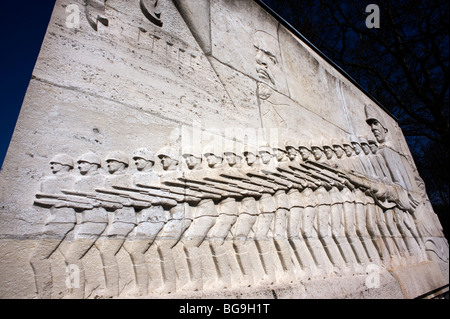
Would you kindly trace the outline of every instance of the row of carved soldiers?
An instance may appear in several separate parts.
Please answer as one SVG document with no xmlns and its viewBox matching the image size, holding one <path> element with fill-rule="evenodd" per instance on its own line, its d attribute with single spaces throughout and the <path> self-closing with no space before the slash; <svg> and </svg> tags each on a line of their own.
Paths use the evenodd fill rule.
<svg viewBox="0 0 450 319">
<path fill-rule="evenodd" d="M 388 182 L 392 181 L 389 170 L 386 166 L 384 160 L 378 153 L 378 143 L 373 139 L 362 137 L 351 139 L 333 139 L 328 142 L 322 141 L 318 143 L 313 141 L 305 143 L 286 142 L 283 147 L 275 147 L 263 146 L 258 148 L 250 146 L 242 147 L 240 152 L 238 145 L 225 146 L 222 153 L 220 147 L 207 146 L 202 153 L 198 147 L 187 147 L 181 156 L 185 158 L 188 168 L 191 162 L 188 157 L 194 157 L 207 160 L 208 156 L 214 155 L 222 159 L 233 153 L 240 159 L 253 155 L 256 161 L 260 161 L 265 164 L 269 164 L 268 156 L 273 157 L 271 165 L 288 159 L 293 160 L 301 160 L 310 157 L 322 157 L 321 161 L 330 161 L 343 160 L 339 165 L 347 171 L 351 171 Z M 86 173 L 86 164 L 91 164 L 99 167 L 106 166 L 106 170 L 110 173 L 110 163 L 115 161 L 123 163 L 128 168 L 133 161 L 140 172 L 148 162 L 152 164 L 151 168 L 159 171 L 166 170 L 169 159 L 178 163 L 181 158 L 173 148 L 164 147 L 157 153 L 157 157 L 160 161 L 161 167 L 154 166 L 157 162 L 154 153 L 144 148 L 136 150 L 131 157 L 120 151 L 111 152 L 105 159 L 106 165 L 102 165 L 102 161 L 99 156 L 91 152 L 86 153 L 79 157 L 76 163 L 69 155 L 63 154 L 56 155 L 50 162 L 53 168 L 58 165 L 67 166 L 72 170 L 77 164 L 79 171 L 82 175 Z M 353 157 L 360 158 L 355 164 L 345 160 Z"/>
<path fill-rule="evenodd" d="M 422 261 L 427 258 L 412 216 L 396 204 L 389 206 L 368 194 L 367 182 L 351 184 L 345 177 L 350 172 L 332 163 L 322 148 L 311 147 L 312 162 L 306 155 L 302 155 L 302 164 L 289 146 L 281 155 L 266 147 L 257 152 L 245 151 L 247 166 L 240 165 L 240 156 L 234 152 L 224 152 L 228 164 L 225 168 L 220 154 L 205 153 L 209 170 L 203 170 L 201 158 L 190 152 L 183 154 L 189 171 L 181 173 L 175 156 L 166 150 L 159 154 L 164 172 L 161 176 L 148 169 L 154 166 L 148 151 L 141 148 L 134 158 L 139 174 L 127 175 L 123 154 L 116 152 L 107 161 L 109 176 L 97 173 L 101 162 L 91 163 L 86 155 L 78 161 L 81 178 L 75 179 L 69 172 L 73 165 L 65 165 L 61 158 L 68 160 L 67 155 L 51 160 L 53 176 L 43 181 L 41 191 L 37 196 L 36 204 L 51 208 L 51 213 L 44 230 L 44 235 L 58 235 L 65 240 L 61 246 L 56 240 L 53 247 L 38 246 L 31 261 L 35 273 L 46 272 L 49 254 L 59 246 L 68 264 L 77 264 L 83 270 L 82 258 L 94 244 L 102 256 L 106 286 L 105 296 L 117 296 L 119 275 L 115 256 L 122 247 L 129 253 L 133 262 L 137 287 L 140 294 L 156 291 L 157 284 L 148 282 L 162 278 L 161 291 L 175 291 L 180 285 L 176 275 L 183 267 L 176 269 L 172 248 L 181 243 L 185 256 L 187 281 L 183 289 L 205 289 L 202 277 L 214 269 L 219 269 L 214 276 L 222 288 L 231 286 L 232 272 L 238 270 L 239 285 L 252 285 L 260 282 L 277 282 L 282 278 L 311 277 L 338 272 L 356 273 L 372 262 L 392 268 L 400 262 Z M 157 250 L 160 264 L 148 265 L 144 256 L 151 247 Z M 283 269 L 276 274 L 271 248 L 275 247 L 277 258 Z M 206 241 L 210 251 L 210 260 L 198 252 Z M 36 285 L 40 295 L 45 294 L 43 287 L 36 276 Z M 72 293 L 79 296 L 85 292 L 82 285 Z M 270 162 L 275 156 L 278 164 L 270 167 Z M 321 161 L 320 151 L 328 161 Z M 252 245 L 248 243 L 253 233 Z M 361 181 L 362 176 L 354 175 Z"/>
</svg>

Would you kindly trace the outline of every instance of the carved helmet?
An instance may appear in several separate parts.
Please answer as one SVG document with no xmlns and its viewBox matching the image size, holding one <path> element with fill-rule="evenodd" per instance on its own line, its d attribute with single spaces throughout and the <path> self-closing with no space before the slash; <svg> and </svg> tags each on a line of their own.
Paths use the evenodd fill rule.
<svg viewBox="0 0 450 319">
<path fill-rule="evenodd" d="M 360 143 L 359 138 L 358 138 L 355 136 L 351 136 L 350 141 L 352 145 L 356 144 L 360 145 Z"/>
<path fill-rule="evenodd" d="M 163 147 L 158 153 L 158 158 L 169 157 L 172 159 L 177 160 L 178 157 L 175 151 L 172 147 Z"/>
<path fill-rule="evenodd" d="M 332 141 L 324 139 L 323 138 L 321 145 L 322 143 L 322 149 L 326 149 L 324 148 L 327 147 L 332 148 L 333 146 Z"/>
<path fill-rule="evenodd" d="M 330 144 L 334 147 L 337 146 L 343 148 L 343 145 L 341 144 L 341 140 L 334 138 L 333 139 L 332 137 L 331 142 Z"/>
<path fill-rule="evenodd" d="M 386 131 L 387 132 L 388 130 L 385 123 L 384 119 L 379 110 L 376 109 L 374 105 L 370 104 L 366 104 L 365 107 L 366 124 L 371 125 L 374 121 L 378 121 L 381 125 Z"/>
<path fill-rule="evenodd" d="M 74 167 L 74 163 L 73 158 L 66 154 L 56 154 L 49 163 L 52 164 L 59 164 L 68 166 L 72 168 Z"/>
<path fill-rule="evenodd" d="M 155 162 L 154 153 L 145 148 L 139 148 L 141 149 L 137 149 L 133 154 L 133 159 L 141 158 L 154 163 Z"/>
<path fill-rule="evenodd" d="M 210 143 L 206 145 L 203 150 L 203 155 L 206 157 L 213 155 L 219 158 L 223 158 L 222 145 L 219 143 Z"/>
<path fill-rule="evenodd" d="M 273 155 L 273 151 L 271 147 L 267 145 L 264 145 L 259 147 L 258 152 L 259 154 L 264 153 L 268 153 L 272 155 Z"/>
<path fill-rule="evenodd" d="M 343 148 L 346 145 L 351 146 L 349 147 L 353 148 L 353 146 L 350 140 L 346 138 L 341 138 L 341 144 Z"/>
<path fill-rule="evenodd" d="M 284 144 L 286 150 L 290 149 L 288 148 L 293 148 L 297 150 L 298 150 L 299 145 L 293 140 L 286 140 Z"/>
<path fill-rule="evenodd" d="M 365 144 L 369 145 L 367 144 L 369 144 L 367 138 L 363 136 L 359 136 L 361 137 L 358 137 L 358 140 L 360 145 Z"/>
<path fill-rule="evenodd" d="M 300 150 L 300 148 L 304 148 L 308 150 L 309 151 L 311 151 L 310 143 L 305 141 L 306 140 L 301 139 L 303 140 L 301 140 L 297 143 L 298 145 L 298 150 Z"/>
<path fill-rule="evenodd" d="M 369 137 L 367 140 L 367 141 L 369 145 L 372 144 L 376 144 L 374 145 L 378 146 L 378 141 L 377 143 L 376 139 Z"/>
<path fill-rule="evenodd" d="M 278 145 L 279 146 L 276 146 L 272 147 L 272 151 L 275 153 L 279 151 L 285 153 L 287 153 L 286 149 Z"/>
<path fill-rule="evenodd" d="M 191 149 L 193 150 L 184 150 L 182 156 L 184 158 L 186 158 L 192 155 L 196 157 L 201 159 L 202 158 L 202 154 L 201 153 L 199 150 Z"/>
<path fill-rule="evenodd" d="M 223 154 L 225 155 L 229 154 L 233 154 L 236 156 L 237 156 L 242 159 L 243 155 L 242 157 L 243 150 L 241 145 L 237 143 L 233 142 L 226 142 L 224 147 L 224 151 Z"/>
<path fill-rule="evenodd" d="M 95 164 L 99 166 L 101 166 L 101 160 L 99 156 L 92 152 L 88 152 L 80 156 L 80 157 L 77 162 L 77 163 L 86 162 L 91 164 Z"/>
<path fill-rule="evenodd" d="M 259 155 L 257 147 L 251 144 L 246 144 L 243 152 L 244 156 L 245 156 L 249 153 L 251 153 L 255 155 L 255 156 L 259 156 L 258 153 Z"/>
<path fill-rule="evenodd" d="M 120 151 L 113 151 L 107 156 L 106 161 L 106 162 L 113 161 L 121 162 L 127 166 L 129 166 L 129 160 L 127 155 Z"/>
<path fill-rule="evenodd" d="M 317 141 L 319 140 L 311 140 L 309 143 L 309 149 L 312 150 L 313 148 L 317 148 L 323 151 L 323 147 L 322 144 L 324 143 Z"/>
</svg>

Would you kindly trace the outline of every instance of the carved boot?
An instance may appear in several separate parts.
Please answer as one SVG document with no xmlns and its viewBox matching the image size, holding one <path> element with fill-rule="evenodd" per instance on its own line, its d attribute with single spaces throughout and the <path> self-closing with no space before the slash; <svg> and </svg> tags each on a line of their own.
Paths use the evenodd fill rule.
<svg viewBox="0 0 450 319">
<path fill-rule="evenodd" d="M 160 259 L 156 245 L 152 245 L 149 249 L 146 254 L 146 262 L 148 271 L 149 279 L 149 294 L 156 293 L 157 289 L 162 289 L 164 284 L 161 259 Z"/>
<path fill-rule="evenodd" d="M 198 291 L 202 290 L 203 286 L 202 273 L 202 263 L 201 258 L 198 247 L 194 246 L 185 247 L 185 251 L 187 256 L 187 260 L 189 267 L 190 281 L 185 285 L 182 288 L 183 291 Z"/>
<path fill-rule="evenodd" d="M 301 269 L 298 279 L 301 280 L 309 280 L 312 276 L 317 270 L 314 260 L 304 240 L 297 237 L 288 239 L 294 251 L 294 253 L 300 265 Z"/>
<path fill-rule="evenodd" d="M 242 275 L 239 281 L 239 286 L 253 286 L 252 265 L 248 249 L 248 243 L 244 240 L 236 240 L 235 243 L 236 255 L 241 271 Z"/>
<path fill-rule="evenodd" d="M 328 274 L 332 268 L 332 265 L 328 258 L 326 254 L 323 246 L 319 239 L 315 238 L 308 238 L 306 242 L 316 264 L 317 269 L 313 277 L 320 278 L 327 278 Z"/>
<path fill-rule="evenodd" d="M 258 248 L 259 254 L 260 259 L 263 266 L 264 271 L 264 275 L 259 284 L 268 284 L 270 285 L 276 283 L 275 265 L 272 257 L 271 250 L 271 246 L 272 242 L 266 238 L 262 240 L 257 240 L 255 241 Z"/>
<path fill-rule="evenodd" d="M 275 239 L 275 245 L 277 249 L 277 253 L 283 268 L 283 273 L 281 281 L 288 283 L 293 283 L 295 279 L 294 266 L 294 265 L 291 258 L 291 252 L 289 248 L 289 245 L 287 240 L 283 238 L 284 239 Z"/>
<path fill-rule="evenodd" d="M 211 243 L 212 250 L 214 254 L 214 259 L 216 267 L 218 271 L 218 280 L 215 286 L 218 289 L 222 289 L 231 287 L 231 277 L 230 268 L 228 264 L 228 253 L 225 246 L 221 241 Z"/>
<path fill-rule="evenodd" d="M 216 265 L 210 245 L 206 239 L 198 248 L 199 257 L 201 261 L 202 277 L 202 289 L 214 288 L 218 280 L 218 275 L 216 269 Z"/>
</svg>

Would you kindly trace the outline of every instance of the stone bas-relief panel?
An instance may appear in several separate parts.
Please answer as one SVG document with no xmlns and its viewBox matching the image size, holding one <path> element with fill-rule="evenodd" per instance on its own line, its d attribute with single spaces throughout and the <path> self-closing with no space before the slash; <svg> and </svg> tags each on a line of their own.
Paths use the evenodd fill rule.
<svg viewBox="0 0 450 319">
<path fill-rule="evenodd" d="M 358 296 L 415 297 L 449 281 L 439 268 L 448 269 L 448 245 L 396 121 L 252 1 L 207 1 L 163 0 L 57 1 L 56 5 L 1 173 L 0 252 L 0 296 L 28 298 L 168 297 L 264 295 L 268 292 L 297 298 Z M 80 9 L 80 25 L 74 28 L 66 26 L 67 6 L 75 2 Z M 365 279 L 375 270 L 384 283 L 377 294 L 370 288 L 380 288 Z"/>
<path fill-rule="evenodd" d="M 99 253 L 105 284 L 103 298 L 120 296 L 119 282 L 120 274 L 117 255 L 120 250 L 129 254 L 134 274 L 135 289 L 126 292 L 134 296 L 279 284 L 290 284 L 301 281 L 366 274 L 368 267 L 395 269 L 403 265 L 412 265 L 434 260 L 448 261 L 447 244 L 422 194 L 413 192 L 400 185 L 391 166 L 398 164 L 387 151 L 380 136 L 375 139 L 360 138 L 356 141 L 340 141 L 287 143 L 285 148 L 265 146 L 260 148 L 226 144 L 221 151 L 208 145 L 202 150 L 185 151 L 180 157 L 175 149 L 165 147 L 155 153 L 141 147 L 130 156 L 120 151 L 113 151 L 103 160 L 93 152 L 81 155 L 76 161 L 66 154 L 58 154 L 48 163 L 53 174 L 43 179 L 39 192 L 35 194 L 34 205 L 49 210 L 42 235 L 33 252 L 30 262 L 34 271 L 38 293 L 42 298 L 51 296 L 50 256 L 58 249 L 68 265 L 77 271 L 77 287 L 72 287 L 64 296 L 83 298 L 85 293 L 83 256 L 93 248 Z M 368 121 L 376 135 L 378 122 L 370 116 Z"/>
</svg>

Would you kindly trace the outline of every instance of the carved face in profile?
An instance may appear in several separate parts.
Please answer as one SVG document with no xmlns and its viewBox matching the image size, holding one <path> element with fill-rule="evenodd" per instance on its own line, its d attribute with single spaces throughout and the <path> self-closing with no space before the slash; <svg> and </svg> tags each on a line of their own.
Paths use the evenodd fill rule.
<svg viewBox="0 0 450 319">
<path fill-rule="evenodd" d="M 344 144 L 344 150 L 347 157 L 349 157 L 353 155 L 353 151 L 354 151 L 352 146 L 348 144 Z"/>
<path fill-rule="evenodd" d="M 354 150 L 356 155 L 359 155 L 362 151 L 361 145 L 358 143 L 352 143 L 353 147 Z"/>
<path fill-rule="evenodd" d="M 344 149 L 339 145 L 334 145 L 333 148 L 335 153 L 338 158 L 341 158 L 342 157 L 344 153 Z"/>
<path fill-rule="evenodd" d="M 376 154 L 378 150 L 378 145 L 375 143 L 373 143 L 369 142 L 369 146 L 372 153 L 372 154 Z"/>
<path fill-rule="evenodd" d="M 221 159 L 217 156 L 211 153 L 206 156 L 206 160 L 208 164 L 209 167 L 213 167 L 218 164 L 219 164 L 220 160 Z"/>
<path fill-rule="evenodd" d="M 312 147 L 312 153 L 314 157 L 315 160 L 317 160 L 321 159 L 323 155 L 323 150 L 318 147 Z"/>
<path fill-rule="evenodd" d="M 226 160 L 229 165 L 229 166 L 233 166 L 237 164 L 238 159 L 235 153 L 231 152 L 226 152 L 225 151 L 224 156 Z"/>
<path fill-rule="evenodd" d="M 107 167 L 108 171 L 110 174 L 114 174 L 116 172 L 120 171 L 120 170 L 125 168 L 125 164 L 121 162 L 114 160 L 108 160 L 107 163 Z"/>
<path fill-rule="evenodd" d="M 78 164 L 78 168 L 80 172 L 80 174 L 85 175 L 89 174 L 89 172 L 92 172 L 97 170 L 98 169 L 98 165 L 90 163 L 86 161 L 79 161 Z"/>
<path fill-rule="evenodd" d="M 275 154 L 275 158 L 276 158 L 278 162 L 281 162 L 286 159 L 285 158 L 286 153 L 279 149 L 274 149 Z"/>
<path fill-rule="evenodd" d="M 287 153 L 288 157 L 291 161 L 295 159 L 298 153 L 298 151 L 293 147 L 287 147 Z"/>
<path fill-rule="evenodd" d="M 250 152 L 248 152 L 245 154 L 246 160 L 248 165 L 252 165 L 253 164 L 257 161 L 257 157 L 254 153 Z"/>
<path fill-rule="evenodd" d="M 276 82 L 277 77 L 281 72 L 279 64 L 279 53 L 278 42 L 276 38 L 269 34 L 263 31 L 256 31 L 255 36 L 254 46 L 256 50 L 255 60 L 256 62 L 256 70 L 258 77 L 262 82 L 271 86 L 275 88 Z"/>
<path fill-rule="evenodd" d="M 50 165 L 52 166 L 50 167 L 53 174 L 57 174 L 61 172 L 65 172 L 70 170 L 70 167 L 68 165 L 64 165 L 60 163 L 54 162 L 53 161 Z"/>
<path fill-rule="evenodd" d="M 264 164 L 268 164 L 270 161 L 272 157 L 272 154 L 271 154 L 267 152 L 261 152 L 260 154 L 261 162 Z"/>
<path fill-rule="evenodd" d="M 387 131 L 383 125 L 377 120 L 374 120 L 370 122 L 371 130 L 377 141 L 377 142 L 381 143 L 385 142 L 386 138 L 386 135 Z"/>
<path fill-rule="evenodd" d="M 305 147 L 300 147 L 299 150 L 301 156 L 303 161 L 304 161 L 308 160 L 311 154 L 311 152 Z"/>
<path fill-rule="evenodd" d="M 162 156 L 161 159 L 161 163 L 163 167 L 164 170 L 168 170 L 172 168 L 176 163 L 177 162 L 170 157 L 168 156 Z"/>
<path fill-rule="evenodd" d="M 134 158 L 133 158 L 135 162 L 136 168 L 140 171 L 144 170 L 147 167 L 151 167 L 153 166 L 153 162 L 145 160 L 145 159 L 140 157 L 136 157 Z"/>
<path fill-rule="evenodd" d="M 186 165 L 187 165 L 189 169 L 193 169 L 200 164 L 202 159 L 201 158 L 191 154 L 185 157 Z"/>
<path fill-rule="evenodd" d="M 361 147 L 364 153 L 367 155 L 371 153 L 371 148 L 370 150 L 369 144 L 365 143 L 361 143 Z"/>
<path fill-rule="evenodd" d="M 333 150 L 332 148 L 328 146 L 325 146 L 323 147 L 324 153 L 327 159 L 332 159 L 334 154 Z"/>
</svg>

